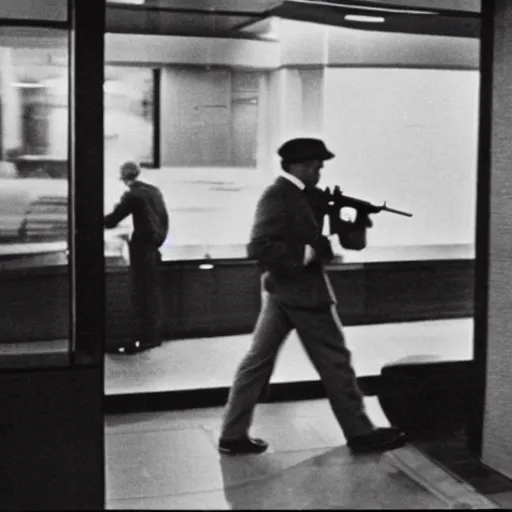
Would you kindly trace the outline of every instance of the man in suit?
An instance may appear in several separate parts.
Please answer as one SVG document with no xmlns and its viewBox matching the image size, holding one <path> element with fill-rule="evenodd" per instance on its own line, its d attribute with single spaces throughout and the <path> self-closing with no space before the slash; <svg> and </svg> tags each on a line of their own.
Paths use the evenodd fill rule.
<svg viewBox="0 0 512 512">
<path fill-rule="evenodd" d="M 161 345 L 160 323 L 161 309 L 159 270 L 161 259 L 159 248 L 164 242 L 168 232 L 168 213 L 161 193 L 157 187 L 139 180 L 140 168 L 133 161 L 121 165 L 120 178 L 128 189 L 112 212 L 105 217 L 104 224 L 107 229 L 114 228 L 130 214 L 133 219 L 133 233 L 129 242 L 129 250 L 130 264 L 129 271 L 131 300 L 137 326 L 133 334 L 133 339 L 121 346 L 114 349 L 114 353 L 133 354 Z"/>
<path fill-rule="evenodd" d="M 335 157 L 319 139 L 292 139 L 282 145 L 278 152 L 281 158 L 282 170 L 279 177 L 263 193 L 258 203 L 248 249 L 249 258 L 257 260 L 262 268 L 262 307 L 254 329 L 252 345 L 238 367 L 225 410 L 218 447 L 220 452 L 231 455 L 261 453 L 267 449 L 267 442 L 248 436 L 255 406 L 268 385 L 280 347 L 292 329 L 296 329 L 302 344 L 320 376 L 329 402 L 353 453 L 381 452 L 403 446 L 406 441 L 404 433 L 395 428 L 376 428 L 366 414 L 363 400 L 351 362 L 351 354 L 346 346 L 341 322 L 337 313 L 335 296 L 323 266 L 334 258 L 329 239 L 322 236 L 319 213 L 309 201 L 319 180 L 324 161 Z M 370 223 L 354 223 L 354 229 L 365 230 Z"/>
</svg>

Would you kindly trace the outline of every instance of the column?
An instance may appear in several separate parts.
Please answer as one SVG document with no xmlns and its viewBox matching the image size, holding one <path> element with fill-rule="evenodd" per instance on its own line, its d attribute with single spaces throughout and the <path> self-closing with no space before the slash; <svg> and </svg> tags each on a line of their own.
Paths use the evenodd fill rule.
<svg viewBox="0 0 512 512">
<path fill-rule="evenodd" d="M 21 138 L 21 117 L 20 92 L 19 88 L 15 87 L 16 78 L 13 67 L 13 49 L 4 47 L 0 49 L 0 99 L 1 97 L 0 116 L 1 121 L 0 130 L 1 137 L 0 144 L 0 160 L 6 158 L 6 151 L 19 147 L 22 143 Z"/>
<path fill-rule="evenodd" d="M 485 367 L 485 378 L 482 383 L 483 413 L 482 446 L 482 461 L 493 469 L 512 477 L 512 307 L 512 125 L 512 2 L 505 0 L 486 0 L 482 6 L 482 102 L 480 126 L 479 198 L 478 207 L 476 304 L 475 317 L 475 359 L 478 368 Z"/>
</svg>

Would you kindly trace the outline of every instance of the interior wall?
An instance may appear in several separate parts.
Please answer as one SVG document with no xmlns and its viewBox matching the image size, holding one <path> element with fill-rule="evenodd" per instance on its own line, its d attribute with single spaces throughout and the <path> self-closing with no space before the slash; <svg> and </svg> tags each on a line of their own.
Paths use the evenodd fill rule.
<svg viewBox="0 0 512 512">
<path fill-rule="evenodd" d="M 325 27 L 328 34 L 328 53 L 327 60 L 330 65 L 351 65 L 415 67 L 426 67 L 456 69 L 479 69 L 479 40 L 475 38 L 469 38 L 395 33 L 349 29 L 338 27 Z"/>
<path fill-rule="evenodd" d="M 280 52 L 279 43 L 272 41 L 265 41 L 196 37 L 143 35 L 137 34 L 122 34 L 106 33 L 105 38 L 105 61 L 111 64 L 137 65 L 152 64 L 216 65 L 249 67 L 253 69 L 270 69 L 279 66 L 280 60 Z"/>
<path fill-rule="evenodd" d="M 409 34 L 392 34 L 323 26 L 298 21 L 280 20 L 279 66 L 272 70 L 263 88 L 266 98 L 260 118 L 268 132 L 259 142 L 267 145 L 269 160 L 259 161 L 259 169 L 271 167 L 274 174 L 281 168 L 274 150 L 286 139 L 298 136 L 322 136 L 338 156 L 327 164 L 321 186 L 339 184 L 344 191 L 378 203 L 387 200 L 390 206 L 413 212 L 413 219 L 383 214 L 374 219 L 378 228 L 370 231 L 369 242 L 372 246 L 457 244 L 474 245 L 479 86 L 479 41 L 474 39 L 439 37 Z M 225 80 L 219 76 L 207 78 L 208 74 L 167 67 L 162 75 L 162 166 L 187 165 L 187 158 L 208 146 L 210 138 L 194 129 L 194 119 L 200 114 L 196 106 L 213 101 L 213 90 L 225 90 Z M 221 115 L 213 119 L 217 139 L 222 135 Z M 255 50 L 256 63 L 266 62 L 262 46 Z M 213 103 L 225 104 L 218 98 Z"/>
<path fill-rule="evenodd" d="M 67 20 L 68 12 L 68 0 L 3 0 L 0 4 L 0 18 L 57 21 L 63 21 Z"/>
<path fill-rule="evenodd" d="M 19 113 L 21 108 L 20 101 L 20 97 L 17 91 L 12 87 L 12 83 L 16 81 L 13 65 L 13 52 L 11 48 L 0 47 L 0 103 L 1 121 L 0 132 L 2 135 L 0 143 L 0 159 L 6 155 L 6 151 L 11 148 L 19 147 L 22 139 L 21 120 Z"/>
<path fill-rule="evenodd" d="M 230 101 L 231 87 L 231 76 L 229 70 L 225 69 L 188 68 L 166 67 L 162 73 L 161 92 L 162 110 L 161 121 L 162 147 L 161 162 L 162 166 L 223 166 L 229 161 L 229 150 L 231 107 Z"/>
<path fill-rule="evenodd" d="M 375 229 L 370 230 L 368 242 L 373 246 L 449 244 L 474 244 L 476 212 L 476 178 L 478 135 L 479 73 L 475 71 L 457 71 L 414 69 L 328 68 L 325 73 L 325 140 L 337 157 L 325 165 L 322 184 L 330 186 L 339 184 L 344 192 L 380 204 L 386 200 L 389 206 L 412 212 L 414 216 L 409 218 L 383 213 L 374 217 Z"/>
<path fill-rule="evenodd" d="M 512 79 L 512 3 L 504 0 L 496 0 L 493 71 L 492 117 L 491 137 L 489 239 L 489 276 L 487 326 L 487 361 L 482 458 L 484 463 L 512 478 L 512 438 L 510 434 L 510 426 L 512 419 L 512 355 L 510 337 L 512 326 L 512 317 L 510 313 L 512 306 L 512 266 L 510 256 L 512 252 L 512 224 L 510 212 L 510 206 L 512 198 L 512 149 L 510 143 L 512 136 L 512 93 L 510 87 Z"/>
<path fill-rule="evenodd" d="M 419 67 L 479 69 L 479 39 L 470 38 L 382 32 L 324 25 L 294 20 L 279 20 L 279 27 L 281 54 L 281 65 L 288 66 L 326 65 L 333 66 L 406 66 Z"/>
</svg>

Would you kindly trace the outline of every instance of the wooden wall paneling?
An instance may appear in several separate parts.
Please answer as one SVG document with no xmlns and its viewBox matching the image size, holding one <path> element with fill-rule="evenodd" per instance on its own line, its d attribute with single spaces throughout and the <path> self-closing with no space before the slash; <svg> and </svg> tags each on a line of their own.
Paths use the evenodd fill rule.
<svg viewBox="0 0 512 512">
<path fill-rule="evenodd" d="M 126 269 L 118 270 L 113 271 L 106 271 L 106 314 L 106 344 L 113 340 L 123 340 L 128 338 L 130 334 L 133 316 L 128 289 L 128 273 Z"/>
<path fill-rule="evenodd" d="M 366 277 L 363 265 L 348 265 L 336 269 L 332 269 L 327 272 L 338 302 L 337 309 L 342 323 L 346 325 L 351 325 L 363 322 L 367 315 L 365 299 L 366 287 L 365 281 Z"/>
<path fill-rule="evenodd" d="M 425 272 L 425 267 L 419 267 L 402 263 L 391 268 L 380 264 L 370 264 L 365 267 L 366 280 L 365 278 L 366 291 L 365 295 L 367 315 L 373 318 L 401 318 L 406 317 L 415 312 L 422 306 L 419 300 L 425 294 L 426 290 L 422 283 L 425 279 L 420 275 Z"/>
<path fill-rule="evenodd" d="M 360 325 L 382 322 L 409 321 L 473 316 L 474 260 L 455 261 L 393 262 L 344 266 L 328 271 L 338 302 L 338 310 L 344 325 Z M 162 332 L 165 339 L 173 339 L 206 336 L 219 336 L 252 332 L 260 308 L 260 273 L 256 264 L 242 260 L 241 262 L 215 264 L 213 269 L 201 270 L 198 262 L 167 262 L 162 268 L 163 325 Z M 65 339 L 69 336 L 69 285 L 67 275 L 58 268 L 36 269 L 3 277 L 0 295 L 3 311 L 0 321 L 1 342 L 34 341 Z M 106 343 L 119 341 L 129 337 L 134 319 L 129 294 L 127 268 L 115 268 L 106 271 Z"/>
<path fill-rule="evenodd" d="M 178 339 L 183 331 L 183 324 L 184 306 L 182 298 L 185 281 L 185 277 L 184 273 L 180 271 L 179 267 L 174 266 L 164 266 L 161 271 L 162 314 L 162 334 L 165 339 Z"/>
<path fill-rule="evenodd" d="M 466 262 L 444 261 L 432 262 L 402 262 L 383 264 L 368 264 L 366 268 L 366 303 L 367 321 L 412 321 L 467 316 L 473 316 L 473 283 L 472 278 L 473 264 L 470 260 Z"/>
<path fill-rule="evenodd" d="M 241 266 L 228 266 L 219 268 L 218 279 L 218 301 L 216 304 L 218 319 L 218 327 L 226 332 L 250 332 L 252 331 L 258 315 L 261 302 L 260 279 L 260 273 L 256 265 L 245 265 Z"/>
<path fill-rule="evenodd" d="M 218 270 L 214 268 L 207 270 L 202 270 L 197 267 L 188 266 L 183 269 L 184 287 L 182 291 L 182 301 L 183 305 L 182 312 L 182 335 L 190 336 L 195 332 L 202 332 L 206 335 L 213 335 L 215 332 L 215 303 L 219 300 L 218 281 Z"/>
</svg>

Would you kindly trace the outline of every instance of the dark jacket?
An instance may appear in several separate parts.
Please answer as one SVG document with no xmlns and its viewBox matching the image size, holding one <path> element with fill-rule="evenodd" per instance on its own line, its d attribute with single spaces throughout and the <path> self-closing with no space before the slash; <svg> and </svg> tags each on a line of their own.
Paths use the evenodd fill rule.
<svg viewBox="0 0 512 512">
<path fill-rule="evenodd" d="M 154 186 L 141 181 L 135 181 L 131 185 L 129 190 L 122 196 L 120 201 L 111 213 L 105 217 L 104 224 L 106 228 L 113 228 L 129 215 L 133 215 L 133 234 L 130 242 L 137 244 L 148 244 L 160 247 L 163 243 L 167 235 L 169 226 L 168 214 L 163 197 L 159 189 Z"/>
<path fill-rule="evenodd" d="M 305 245 L 311 245 L 320 255 L 327 255 L 327 259 L 332 258 L 332 253 L 327 239 L 321 235 L 321 228 L 310 207 L 305 192 L 283 177 L 278 177 L 274 183 L 265 190 L 257 205 L 255 218 L 247 251 L 249 258 L 257 260 L 264 270 L 262 281 L 264 289 L 273 294 L 284 303 L 290 306 L 305 308 L 316 308 L 328 306 L 336 301 L 322 262 L 318 261 L 306 267 L 304 263 Z"/>
</svg>

